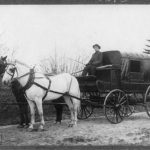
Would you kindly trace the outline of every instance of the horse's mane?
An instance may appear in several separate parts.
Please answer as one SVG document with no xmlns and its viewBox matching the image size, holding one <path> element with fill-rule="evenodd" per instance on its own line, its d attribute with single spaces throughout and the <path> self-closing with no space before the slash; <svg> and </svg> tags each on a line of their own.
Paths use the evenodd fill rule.
<svg viewBox="0 0 150 150">
<path fill-rule="evenodd" d="M 20 61 L 16 59 L 15 62 L 16 63 L 17 63 L 26 67 L 30 69 L 31 69 L 31 67 L 23 62 Z"/>
<path fill-rule="evenodd" d="M 8 60 L 7 63 L 10 64 L 14 64 L 15 65 L 17 63 L 26 67 L 30 69 L 33 67 L 31 67 L 25 63 L 20 61 L 21 60 L 14 59 L 16 60 Z"/>
</svg>

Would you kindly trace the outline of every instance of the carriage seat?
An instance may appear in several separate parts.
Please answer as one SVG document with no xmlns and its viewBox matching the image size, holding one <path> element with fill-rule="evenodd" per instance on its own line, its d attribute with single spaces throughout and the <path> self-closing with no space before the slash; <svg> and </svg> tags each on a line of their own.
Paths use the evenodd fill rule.
<svg viewBox="0 0 150 150">
<path fill-rule="evenodd" d="M 96 66 L 96 70 L 100 70 L 109 69 L 120 69 L 120 65 L 116 64 L 108 64 L 110 65 L 105 65 L 97 67 Z"/>
<path fill-rule="evenodd" d="M 87 76 L 80 76 L 76 77 L 78 81 L 90 81 L 88 82 L 92 81 L 96 81 L 96 79 L 97 79 L 95 75 L 89 75 Z"/>
</svg>

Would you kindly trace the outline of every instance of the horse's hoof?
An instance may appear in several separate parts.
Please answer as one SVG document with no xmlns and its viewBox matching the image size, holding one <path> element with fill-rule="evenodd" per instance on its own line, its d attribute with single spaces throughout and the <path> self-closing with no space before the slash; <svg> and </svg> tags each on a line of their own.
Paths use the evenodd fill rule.
<svg viewBox="0 0 150 150">
<path fill-rule="evenodd" d="M 39 128 L 38 131 L 38 132 L 42 132 L 47 130 L 43 129 Z"/>
<path fill-rule="evenodd" d="M 18 128 L 24 128 L 24 125 L 21 125 L 21 124 L 16 127 Z"/>
<path fill-rule="evenodd" d="M 55 121 L 54 124 L 61 124 L 61 121 Z"/>
<path fill-rule="evenodd" d="M 36 130 L 32 128 L 27 128 L 28 133 L 29 132 L 32 132 Z"/>
<path fill-rule="evenodd" d="M 68 127 L 73 127 L 73 124 L 69 124 Z"/>
<path fill-rule="evenodd" d="M 25 129 L 29 128 L 29 125 L 25 125 L 24 127 Z"/>
</svg>

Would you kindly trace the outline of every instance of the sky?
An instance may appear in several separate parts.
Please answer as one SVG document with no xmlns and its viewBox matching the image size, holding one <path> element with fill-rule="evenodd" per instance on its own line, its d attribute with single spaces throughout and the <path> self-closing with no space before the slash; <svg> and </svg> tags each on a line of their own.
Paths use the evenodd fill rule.
<svg viewBox="0 0 150 150">
<path fill-rule="evenodd" d="M 150 39 L 150 5 L 0 5 L 0 43 L 12 50 L 15 50 L 15 54 L 14 56 L 18 59 L 30 64 L 38 63 L 40 59 L 42 59 L 54 56 L 55 52 L 59 55 L 62 56 L 66 55 L 67 57 L 75 59 L 79 56 L 83 57 L 83 59 L 89 59 L 94 51 L 91 46 L 97 42 L 101 47 L 101 51 L 113 50 L 117 50 L 129 52 L 136 52 L 141 53 L 146 46 L 145 45 L 150 43 L 145 40 Z"/>
</svg>

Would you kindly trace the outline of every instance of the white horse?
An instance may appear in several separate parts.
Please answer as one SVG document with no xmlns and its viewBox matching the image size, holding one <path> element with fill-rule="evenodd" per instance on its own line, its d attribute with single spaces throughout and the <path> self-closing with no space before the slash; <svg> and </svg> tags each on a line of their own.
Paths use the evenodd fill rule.
<svg viewBox="0 0 150 150">
<path fill-rule="evenodd" d="M 25 92 L 30 109 L 31 118 L 31 122 L 29 128 L 29 129 L 33 130 L 33 126 L 35 123 L 35 105 L 37 106 L 38 112 L 41 120 L 39 130 L 43 130 L 45 122 L 44 123 L 43 110 L 42 103 L 44 99 L 44 101 L 48 101 L 56 99 L 62 96 L 63 96 L 65 101 L 68 106 L 71 113 L 71 121 L 69 125 L 69 126 L 73 126 L 77 124 L 77 114 L 80 107 L 80 92 L 79 85 L 77 79 L 73 76 L 67 73 L 64 73 L 53 76 L 48 77 L 41 73 L 36 72 L 32 71 L 34 70 L 33 68 L 31 72 L 31 68 L 25 64 L 17 60 L 13 61 L 15 62 L 8 63 L 2 81 L 5 85 L 10 85 L 13 79 L 17 79 L 23 87 L 27 87 L 26 88 Z"/>
</svg>

